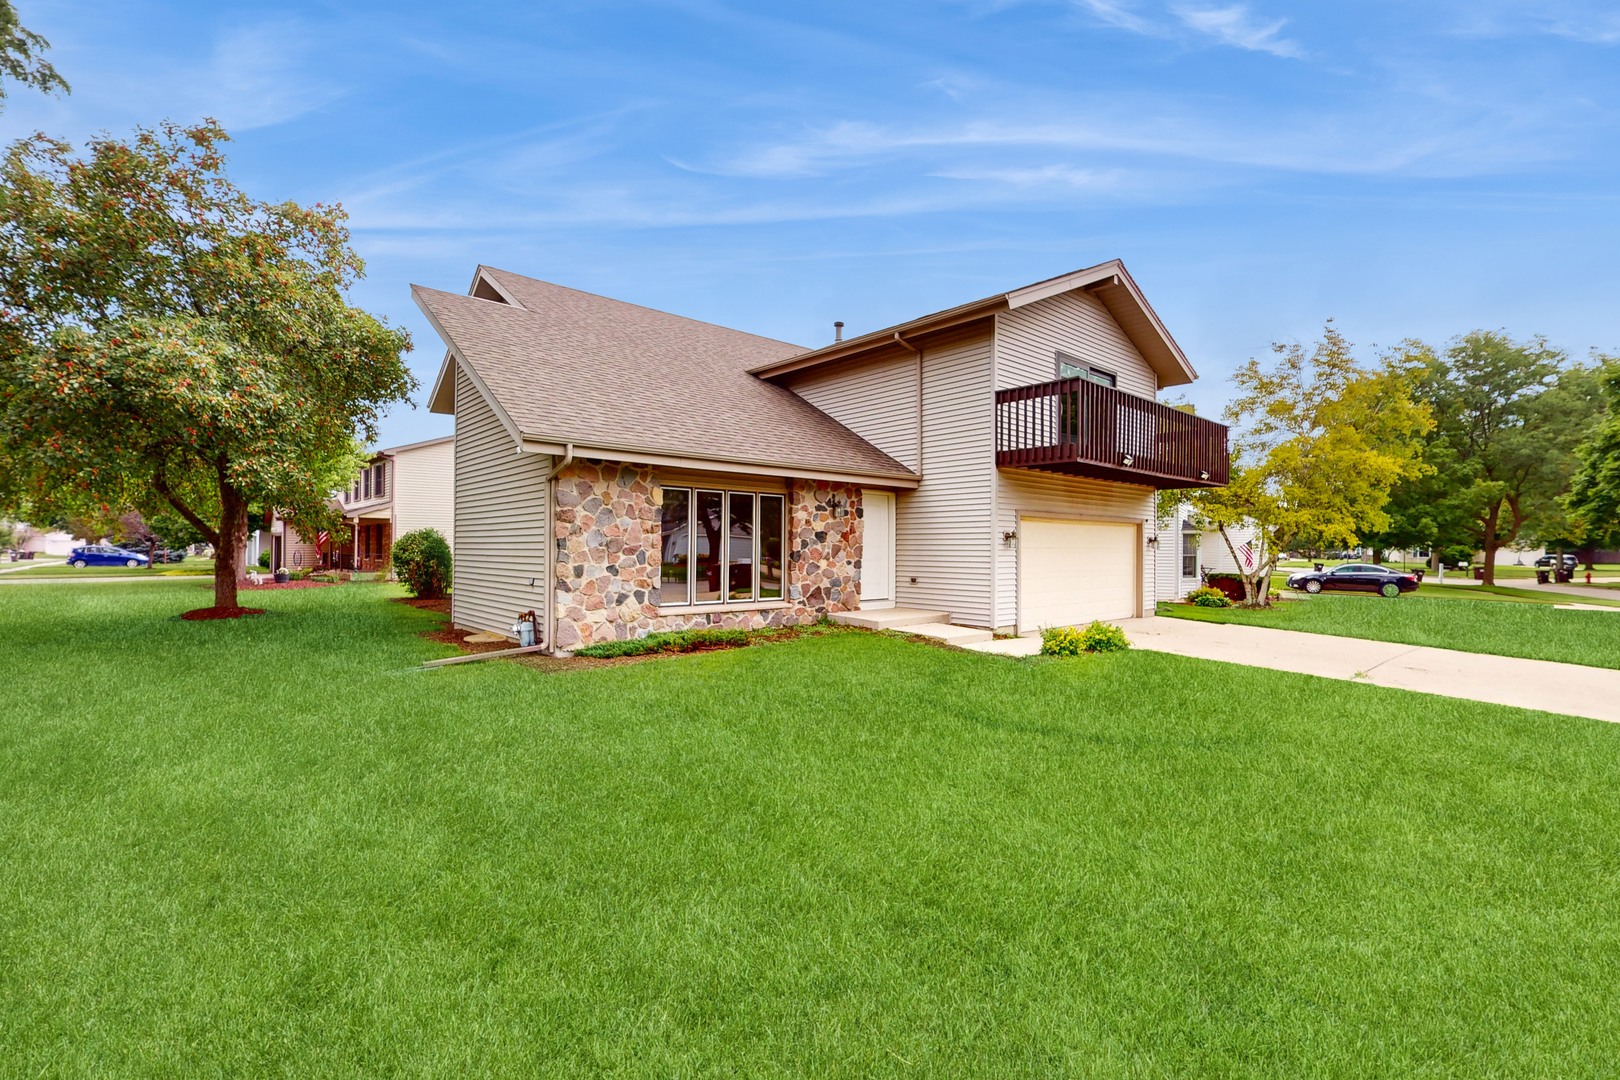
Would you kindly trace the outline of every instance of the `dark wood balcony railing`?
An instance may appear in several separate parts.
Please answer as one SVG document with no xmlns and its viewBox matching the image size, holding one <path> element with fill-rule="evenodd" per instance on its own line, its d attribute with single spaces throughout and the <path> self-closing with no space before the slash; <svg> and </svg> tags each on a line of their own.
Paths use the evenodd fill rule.
<svg viewBox="0 0 1620 1080">
<path fill-rule="evenodd" d="M 1036 469 L 1161 488 L 1217 487 L 1226 484 L 1230 476 L 1226 426 L 1087 379 L 1071 378 L 996 391 L 996 446 L 998 467 Z"/>
</svg>

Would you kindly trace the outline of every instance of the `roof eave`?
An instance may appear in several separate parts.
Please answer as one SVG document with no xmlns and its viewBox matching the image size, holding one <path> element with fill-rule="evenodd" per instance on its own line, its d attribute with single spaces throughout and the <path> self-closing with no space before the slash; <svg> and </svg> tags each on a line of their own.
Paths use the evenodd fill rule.
<svg viewBox="0 0 1620 1080">
<path fill-rule="evenodd" d="M 708 471 L 808 479 L 816 479 L 906 489 L 919 487 L 922 477 L 907 470 L 899 471 L 828 466 L 712 455 L 696 456 L 676 450 L 588 442 L 551 435 L 527 434 L 522 439 L 522 449 L 529 452 L 556 455 L 571 452 L 575 457 Z"/>
</svg>

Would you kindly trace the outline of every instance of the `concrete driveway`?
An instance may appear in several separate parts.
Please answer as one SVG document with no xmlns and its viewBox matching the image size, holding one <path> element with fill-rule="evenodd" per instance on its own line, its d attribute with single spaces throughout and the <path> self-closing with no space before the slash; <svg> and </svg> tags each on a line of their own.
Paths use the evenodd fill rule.
<svg viewBox="0 0 1620 1080">
<path fill-rule="evenodd" d="M 1301 673 L 1425 693 L 1616 722 L 1620 722 L 1620 670 L 1456 651 L 1285 630 L 1157 617 L 1122 621 L 1121 625 L 1136 648 L 1198 658 Z M 985 642 L 965 647 L 980 651 L 1018 656 L 1038 655 L 1040 644 L 1038 636 Z"/>
</svg>

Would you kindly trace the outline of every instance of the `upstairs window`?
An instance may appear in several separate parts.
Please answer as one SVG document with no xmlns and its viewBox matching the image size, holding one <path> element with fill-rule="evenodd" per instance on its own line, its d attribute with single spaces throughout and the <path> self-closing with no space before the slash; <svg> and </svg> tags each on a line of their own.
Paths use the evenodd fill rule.
<svg viewBox="0 0 1620 1080">
<path fill-rule="evenodd" d="M 1055 358 L 1057 375 L 1059 379 L 1076 378 L 1084 378 L 1112 388 L 1117 386 L 1116 374 L 1106 369 L 1090 364 L 1062 351 L 1055 351 Z"/>
</svg>

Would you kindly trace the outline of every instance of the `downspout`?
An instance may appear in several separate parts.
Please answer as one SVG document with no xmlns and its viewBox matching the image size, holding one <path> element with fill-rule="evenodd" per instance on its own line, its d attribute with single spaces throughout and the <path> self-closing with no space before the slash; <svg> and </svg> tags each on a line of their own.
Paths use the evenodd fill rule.
<svg viewBox="0 0 1620 1080">
<path fill-rule="evenodd" d="M 555 489 L 556 479 L 560 472 L 571 464 L 574 459 L 574 448 L 572 442 L 567 442 L 563 456 L 546 475 L 546 487 L 548 502 L 546 517 L 547 533 L 545 540 L 547 554 L 546 571 L 546 581 L 544 589 L 545 607 L 544 632 L 548 654 L 555 654 L 555 539 L 554 516 L 556 509 Z"/>
</svg>

